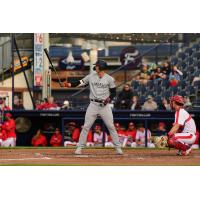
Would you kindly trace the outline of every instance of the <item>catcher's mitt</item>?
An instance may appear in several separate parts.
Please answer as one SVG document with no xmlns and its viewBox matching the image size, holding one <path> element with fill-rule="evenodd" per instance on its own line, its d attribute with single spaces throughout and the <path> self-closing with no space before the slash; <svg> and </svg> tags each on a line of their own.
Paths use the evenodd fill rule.
<svg viewBox="0 0 200 200">
<path fill-rule="evenodd" d="M 167 143 L 168 137 L 167 136 L 155 136 L 154 139 L 154 143 L 157 148 L 165 148 L 169 145 Z"/>
</svg>

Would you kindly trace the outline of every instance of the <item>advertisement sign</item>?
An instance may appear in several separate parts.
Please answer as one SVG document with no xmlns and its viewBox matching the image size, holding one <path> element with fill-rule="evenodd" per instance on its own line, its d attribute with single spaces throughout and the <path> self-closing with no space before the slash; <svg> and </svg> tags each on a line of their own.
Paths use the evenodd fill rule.
<svg viewBox="0 0 200 200">
<path fill-rule="evenodd" d="M 43 86 L 42 85 L 43 66 L 43 33 L 34 33 L 34 86 L 39 87 Z"/>
<path fill-rule="evenodd" d="M 137 67 L 141 62 L 141 56 L 139 50 L 134 47 L 128 47 L 124 49 L 123 50 L 121 53 L 120 58 L 121 64 L 127 66 L 125 67 L 129 69 L 133 69 L 137 68 Z"/>
<path fill-rule="evenodd" d="M 80 57 L 75 57 L 73 61 L 71 62 L 72 61 L 68 61 L 68 57 L 64 58 L 59 60 L 59 68 L 62 70 L 81 70 L 83 68 L 84 64 L 83 59 Z"/>
</svg>

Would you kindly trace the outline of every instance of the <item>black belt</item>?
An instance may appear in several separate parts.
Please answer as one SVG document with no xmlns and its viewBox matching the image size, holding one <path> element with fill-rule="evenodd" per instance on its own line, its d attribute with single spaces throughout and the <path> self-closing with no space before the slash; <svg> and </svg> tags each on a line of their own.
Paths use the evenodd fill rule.
<svg viewBox="0 0 200 200">
<path fill-rule="evenodd" d="M 100 103 L 104 103 L 104 101 L 103 100 L 91 99 L 89 100 L 95 102 Z"/>
</svg>

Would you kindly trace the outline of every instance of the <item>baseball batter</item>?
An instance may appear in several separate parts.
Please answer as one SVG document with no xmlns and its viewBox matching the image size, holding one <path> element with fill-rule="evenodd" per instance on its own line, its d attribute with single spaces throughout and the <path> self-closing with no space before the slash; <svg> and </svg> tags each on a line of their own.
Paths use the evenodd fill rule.
<svg viewBox="0 0 200 200">
<path fill-rule="evenodd" d="M 107 66 L 106 62 L 102 60 L 98 60 L 95 64 L 94 70 L 96 70 L 82 79 L 82 80 L 71 83 L 67 82 L 63 83 L 63 85 L 61 86 L 68 87 L 73 87 L 85 85 L 89 84 L 90 88 L 90 103 L 88 107 L 86 112 L 84 125 L 82 130 L 81 133 L 75 154 L 81 154 L 82 152 L 82 147 L 83 149 L 86 143 L 87 135 L 89 131 L 96 119 L 99 114 L 101 117 L 108 129 L 112 138 L 116 151 L 117 154 L 123 154 L 117 133 L 113 123 L 113 116 L 112 111 L 109 105 L 109 101 L 116 96 L 116 87 L 114 81 L 114 80 L 111 76 L 104 72 L 104 70 Z"/>
<path fill-rule="evenodd" d="M 191 146 L 195 143 L 196 137 L 195 132 L 196 134 L 196 126 L 194 121 L 190 114 L 184 109 L 183 108 L 184 104 L 184 100 L 182 96 L 177 95 L 170 98 L 170 104 L 172 109 L 176 111 L 175 114 L 175 122 L 173 126 L 168 134 L 168 145 L 169 147 L 174 148 L 178 150 L 177 155 L 188 155 L 190 154 L 192 149 Z"/>
</svg>

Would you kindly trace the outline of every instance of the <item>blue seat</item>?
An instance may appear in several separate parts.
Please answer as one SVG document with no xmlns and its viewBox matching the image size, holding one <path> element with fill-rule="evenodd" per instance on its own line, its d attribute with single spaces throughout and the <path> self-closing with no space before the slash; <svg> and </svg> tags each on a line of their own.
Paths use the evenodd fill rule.
<svg viewBox="0 0 200 200">
<path fill-rule="evenodd" d="M 194 87 L 196 87 L 200 88 L 200 81 L 195 81 L 194 83 Z"/>
<path fill-rule="evenodd" d="M 188 66 L 193 64 L 194 62 L 193 58 L 192 57 L 188 57 L 185 61 L 186 65 Z"/>
<path fill-rule="evenodd" d="M 178 54 L 178 59 L 181 60 L 185 60 L 186 56 L 187 55 L 183 52 L 182 52 Z"/>
<path fill-rule="evenodd" d="M 200 47 L 200 45 L 198 44 L 194 44 L 192 47 L 193 52 L 199 51 Z"/>
<path fill-rule="evenodd" d="M 180 90 L 179 92 L 178 90 L 178 95 L 180 95 L 184 97 L 185 96 L 187 96 L 187 94 L 186 90 Z"/>
<path fill-rule="evenodd" d="M 194 61 L 196 61 L 200 60 L 200 52 L 195 52 L 195 54 L 194 52 L 192 56 Z"/>
<path fill-rule="evenodd" d="M 187 48 L 185 51 L 185 53 L 187 57 L 191 56 L 193 52 L 192 48 Z"/>
<path fill-rule="evenodd" d="M 194 86 L 189 85 L 188 87 L 187 85 L 186 91 L 191 95 L 196 95 L 196 87 Z"/>
<path fill-rule="evenodd" d="M 171 95 L 172 96 L 171 92 L 167 90 L 163 92 L 162 95 L 164 97 L 168 99 Z"/>
<path fill-rule="evenodd" d="M 143 95 L 147 90 L 146 86 L 142 85 L 141 84 L 138 88 L 138 89 Z"/>
<path fill-rule="evenodd" d="M 140 96 L 139 99 L 139 101 L 141 105 L 145 103 L 144 102 L 146 101 L 146 96 Z"/>
<path fill-rule="evenodd" d="M 160 85 L 156 85 L 155 88 L 155 92 L 156 90 L 157 94 L 161 94 L 162 90 L 162 87 Z"/>
<path fill-rule="evenodd" d="M 187 67 L 186 62 L 185 61 L 181 61 L 179 64 L 180 68 L 182 69 L 186 69 Z"/>
<path fill-rule="evenodd" d="M 154 87 L 154 81 L 153 80 L 149 80 L 147 83 L 147 87 L 150 89 L 153 89 Z"/>
<path fill-rule="evenodd" d="M 172 66 L 177 64 L 178 62 L 178 58 L 176 57 L 172 57 L 170 62 Z"/>
<path fill-rule="evenodd" d="M 133 80 L 131 84 L 131 86 L 135 89 L 137 89 L 139 86 L 139 82 L 134 80 Z"/>
</svg>

